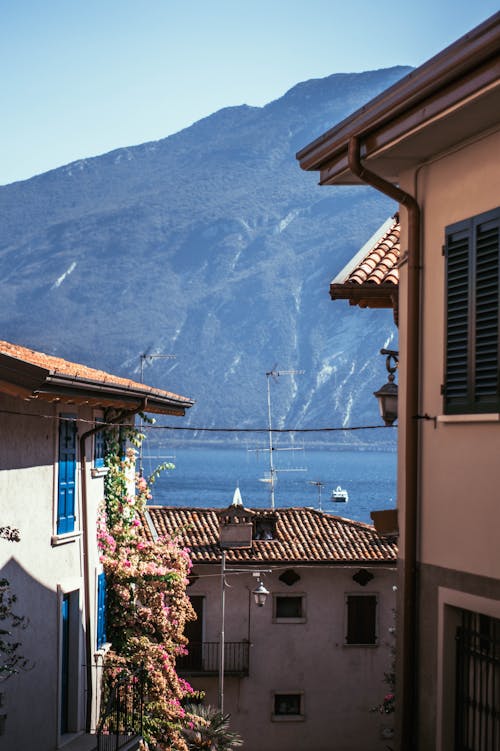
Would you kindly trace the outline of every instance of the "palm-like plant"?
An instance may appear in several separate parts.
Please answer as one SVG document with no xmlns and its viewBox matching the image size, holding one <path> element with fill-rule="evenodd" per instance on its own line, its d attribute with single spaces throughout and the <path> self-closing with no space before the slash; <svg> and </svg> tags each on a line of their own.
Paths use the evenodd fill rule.
<svg viewBox="0 0 500 751">
<path fill-rule="evenodd" d="M 217 709 L 209 705 L 195 704 L 190 704 L 185 706 L 186 713 L 191 716 L 190 719 L 193 726 L 183 729 L 183 734 L 190 751 L 196 751 L 201 748 L 210 751 L 230 751 L 243 745 L 243 740 L 238 734 L 229 729 L 229 714 L 223 714 Z"/>
</svg>

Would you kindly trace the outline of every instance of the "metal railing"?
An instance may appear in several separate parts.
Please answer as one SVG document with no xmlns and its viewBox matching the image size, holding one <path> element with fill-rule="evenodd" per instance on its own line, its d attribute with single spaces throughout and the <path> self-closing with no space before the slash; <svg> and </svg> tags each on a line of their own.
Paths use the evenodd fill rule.
<svg viewBox="0 0 500 751">
<path fill-rule="evenodd" d="M 456 634 L 456 704 L 455 741 L 454 748 L 458 751 L 491 751 L 500 749 L 500 620 L 472 612 L 462 611 L 462 623 Z"/>
<path fill-rule="evenodd" d="M 202 643 L 190 643 L 188 647 L 189 653 L 177 660 L 177 669 L 180 673 L 189 674 L 218 675 L 220 660 L 220 642 L 204 642 Z M 229 675 L 247 676 L 249 672 L 249 642 L 225 642 L 224 649 L 224 674 Z"/>
<path fill-rule="evenodd" d="M 97 730 L 97 751 L 118 751 L 132 740 L 141 736 L 143 729 L 144 681 L 144 670 L 142 669 L 134 673 L 123 672 L 118 676 L 112 676 L 111 672 L 104 671 L 101 715 Z"/>
</svg>

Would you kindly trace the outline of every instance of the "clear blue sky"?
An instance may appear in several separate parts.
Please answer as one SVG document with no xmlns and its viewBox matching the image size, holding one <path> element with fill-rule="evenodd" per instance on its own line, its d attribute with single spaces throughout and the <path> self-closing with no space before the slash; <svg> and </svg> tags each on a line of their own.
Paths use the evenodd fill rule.
<svg viewBox="0 0 500 751">
<path fill-rule="evenodd" d="M 0 185 L 23 179 L 84 157 L 94 156 L 116 148 L 160 139 L 225 106 L 244 104 L 261 106 L 277 98 L 300 81 L 340 72 L 369 70 L 401 64 L 417 66 L 497 11 L 499 0 L 344 0 L 119 0 L 0 0 L 0 61 L 2 73 L 0 104 Z"/>
</svg>

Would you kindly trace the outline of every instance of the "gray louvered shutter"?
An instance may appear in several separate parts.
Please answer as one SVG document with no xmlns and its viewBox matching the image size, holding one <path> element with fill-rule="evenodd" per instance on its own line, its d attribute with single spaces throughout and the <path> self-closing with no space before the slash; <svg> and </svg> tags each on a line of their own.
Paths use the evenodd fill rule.
<svg viewBox="0 0 500 751">
<path fill-rule="evenodd" d="M 446 284 L 447 306 L 446 328 L 445 413 L 455 413 L 496 412 L 500 410 L 499 377 L 500 328 L 499 321 L 500 299 L 499 295 L 500 279 L 500 208 L 450 226 L 446 230 Z"/>
<path fill-rule="evenodd" d="M 492 221 L 484 221 L 475 227 L 476 255 L 475 294 L 475 360 L 474 401 L 479 405 L 498 405 L 499 369 L 499 225 L 498 217 Z"/>
<path fill-rule="evenodd" d="M 445 382 L 445 403 L 448 410 L 456 411 L 467 404 L 469 389 L 469 353 L 470 349 L 469 334 L 470 286 L 470 254 L 471 244 L 470 227 L 468 222 L 463 222 L 447 229 L 446 240 L 447 273 L 446 277 L 447 309 L 446 367 Z"/>
</svg>

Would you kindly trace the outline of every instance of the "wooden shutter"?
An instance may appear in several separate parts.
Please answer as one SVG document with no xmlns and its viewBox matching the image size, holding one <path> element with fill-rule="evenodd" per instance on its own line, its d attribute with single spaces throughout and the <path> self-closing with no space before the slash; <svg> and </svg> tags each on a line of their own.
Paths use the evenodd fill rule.
<svg viewBox="0 0 500 751">
<path fill-rule="evenodd" d="M 106 431 L 102 430 L 94 434 L 94 468 L 100 468 L 104 467 L 105 447 L 105 432 Z M 95 420 L 97 428 L 99 423 L 104 423 L 104 418 L 100 417 Z"/>
<path fill-rule="evenodd" d="M 468 413 L 500 411 L 499 375 L 500 329 L 499 323 L 500 249 L 500 208 L 450 226 L 446 230 L 446 296 L 447 304 L 446 327 L 445 400 L 445 413 Z"/>
<path fill-rule="evenodd" d="M 484 221 L 476 227 L 475 237 L 476 243 L 475 306 L 475 357 L 474 400 L 476 404 L 495 405 L 498 410 L 499 382 L 499 228 L 498 216 L 496 221 Z"/>
<path fill-rule="evenodd" d="M 76 427 L 74 415 L 62 415 L 65 419 L 61 419 L 59 427 L 58 483 L 58 499 L 57 534 L 63 534 L 73 531 L 75 527 L 75 491 L 76 469 Z"/>
<path fill-rule="evenodd" d="M 447 274 L 446 280 L 447 292 L 447 330 L 446 353 L 446 389 L 445 396 L 447 405 L 466 405 L 469 389 L 469 359 L 468 355 L 470 347 L 469 337 L 470 279 L 470 257 L 471 239 L 468 223 L 465 222 L 450 229 L 447 235 L 446 242 Z"/>
<path fill-rule="evenodd" d="M 104 571 L 98 575 L 97 602 L 97 646 L 98 650 L 104 643 L 105 645 L 107 639 L 106 634 L 106 577 Z"/>
<path fill-rule="evenodd" d="M 347 595 L 347 626 L 346 643 L 362 645 L 365 644 L 376 644 L 377 637 L 376 630 L 376 617 L 377 599 L 376 595 Z"/>
</svg>

